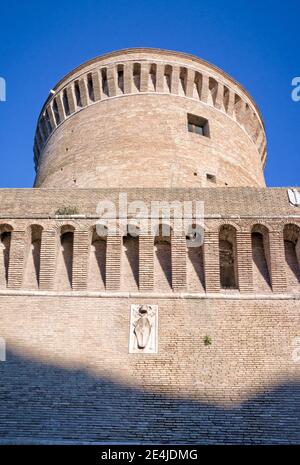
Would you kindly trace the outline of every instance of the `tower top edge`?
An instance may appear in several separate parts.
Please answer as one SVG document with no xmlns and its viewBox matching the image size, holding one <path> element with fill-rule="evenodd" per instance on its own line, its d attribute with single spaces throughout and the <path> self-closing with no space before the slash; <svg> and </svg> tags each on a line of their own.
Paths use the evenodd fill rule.
<svg viewBox="0 0 300 465">
<path fill-rule="evenodd" d="M 144 54 L 143 59 L 147 58 L 147 54 L 151 55 L 164 56 L 168 55 L 171 57 L 184 60 L 187 62 L 194 63 L 205 67 L 222 76 L 232 84 L 237 87 L 249 98 L 261 120 L 263 127 L 265 127 L 261 112 L 253 98 L 244 86 L 226 72 L 217 66 L 193 54 L 178 51 L 159 48 L 141 47 L 136 47 L 134 48 L 129 48 L 121 49 L 105 53 L 97 56 L 80 64 L 68 73 L 62 77 L 52 89 L 55 92 L 67 81 L 84 69 L 98 63 L 119 57 L 120 56 L 128 56 L 136 54 Z M 48 101 L 51 97 L 50 93 L 45 102 L 41 111 L 42 113 Z M 148 59 L 151 59 L 150 55 Z"/>
</svg>

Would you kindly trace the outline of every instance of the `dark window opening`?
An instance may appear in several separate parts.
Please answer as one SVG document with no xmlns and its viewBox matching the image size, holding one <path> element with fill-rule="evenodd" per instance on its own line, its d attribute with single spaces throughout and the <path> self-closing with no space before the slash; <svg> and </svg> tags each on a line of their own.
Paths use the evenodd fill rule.
<svg viewBox="0 0 300 465">
<path fill-rule="evenodd" d="M 203 136 L 210 137 L 208 120 L 202 117 L 190 114 L 188 114 L 187 117 L 188 131 L 191 132 L 198 134 Z"/>
<path fill-rule="evenodd" d="M 93 83 L 92 75 L 91 73 L 87 75 L 87 84 L 89 97 L 92 102 L 96 101 L 95 100 L 94 94 L 94 90 Z"/>
<path fill-rule="evenodd" d="M 57 101 L 55 98 L 53 101 L 53 111 L 55 119 L 57 125 L 59 125 L 61 121 L 60 122 L 60 117 L 58 107 Z"/>
<path fill-rule="evenodd" d="M 119 65 L 117 69 L 117 74 L 118 86 L 121 92 L 124 93 L 124 67 L 123 65 Z"/>
<path fill-rule="evenodd" d="M 141 64 L 139 63 L 135 63 L 133 67 L 133 82 L 135 87 L 137 91 L 140 91 L 140 86 L 141 68 Z"/>
<path fill-rule="evenodd" d="M 238 289 L 238 277 L 237 262 L 236 239 L 236 231 L 231 225 L 225 225 L 220 228 L 219 237 L 219 252 L 220 274 L 220 281 L 222 289 Z"/>
<path fill-rule="evenodd" d="M 107 72 L 106 68 L 102 68 L 101 70 L 102 84 L 102 92 L 107 96 L 109 96 L 108 83 L 107 76 Z"/>
<path fill-rule="evenodd" d="M 70 108 L 68 98 L 67 92 L 66 88 L 63 92 L 63 104 L 66 117 L 67 116 L 71 115 L 70 114 Z"/>
<path fill-rule="evenodd" d="M 80 90 L 79 83 L 78 81 L 75 81 L 74 88 L 75 92 L 76 102 L 78 107 L 82 107 L 81 94 Z"/>
</svg>

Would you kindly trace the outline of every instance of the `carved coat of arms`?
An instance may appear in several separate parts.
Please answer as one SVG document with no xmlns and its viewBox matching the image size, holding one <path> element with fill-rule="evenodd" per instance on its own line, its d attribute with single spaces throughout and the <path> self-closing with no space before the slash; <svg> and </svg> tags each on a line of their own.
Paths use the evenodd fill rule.
<svg viewBox="0 0 300 465">
<path fill-rule="evenodd" d="M 151 305 L 147 304 L 139 305 L 133 304 L 131 307 L 130 332 L 129 343 L 129 353 L 157 353 L 157 337 L 158 323 L 157 319 L 158 315 L 158 309 L 157 305 Z"/>
</svg>

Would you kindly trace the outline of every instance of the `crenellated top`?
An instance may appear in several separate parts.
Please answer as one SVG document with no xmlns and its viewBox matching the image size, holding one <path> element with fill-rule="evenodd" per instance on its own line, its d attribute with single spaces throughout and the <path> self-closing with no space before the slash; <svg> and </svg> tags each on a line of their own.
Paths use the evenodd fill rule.
<svg viewBox="0 0 300 465">
<path fill-rule="evenodd" d="M 134 94 L 170 94 L 194 101 L 199 101 L 225 114 L 239 125 L 244 130 L 255 145 L 260 155 L 263 168 L 266 160 L 266 140 L 263 122 L 259 111 L 252 99 L 242 86 L 221 70 L 210 64 L 196 57 L 182 53 L 152 49 L 130 49 L 111 53 L 94 59 L 77 68 L 60 81 L 50 94 L 39 116 L 34 143 L 34 157 L 36 170 L 39 165 L 40 155 L 51 136 L 64 122 L 86 107 L 97 104 L 108 99 L 114 99 Z"/>
</svg>

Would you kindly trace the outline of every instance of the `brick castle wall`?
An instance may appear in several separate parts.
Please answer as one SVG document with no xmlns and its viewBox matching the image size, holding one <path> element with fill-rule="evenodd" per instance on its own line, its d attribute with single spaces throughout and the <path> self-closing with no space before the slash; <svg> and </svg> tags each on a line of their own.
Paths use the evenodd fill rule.
<svg viewBox="0 0 300 465">
<path fill-rule="evenodd" d="M 222 71 L 198 58 L 180 53 L 149 49 L 131 49 L 99 57 L 77 68 L 60 81 L 50 94 L 39 116 L 34 145 L 37 189 L 0 189 L 0 344 L 5 342 L 7 359 L 0 366 L 0 442 L 64 442 L 249 443 L 299 443 L 300 366 L 297 360 L 299 334 L 300 286 L 300 217 L 298 207 L 290 204 L 286 188 L 265 188 L 263 170 L 266 160 L 266 142 L 263 122 L 259 110 L 245 89 Z M 187 248 L 186 231 L 178 235 L 176 220 L 183 215 L 171 209 L 171 232 L 162 235 L 163 215 L 158 215 L 159 230 L 145 231 L 138 237 L 117 235 L 97 236 L 98 202 L 110 201 L 115 205 L 117 226 L 121 223 L 119 211 L 120 194 L 126 194 L 127 202 L 143 200 L 148 220 L 153 201 L 202 202 L 204 241 L 195 248 Z M 130 304 L 152 304 L 158 306 L 158 353 L 129 353 Z M 190 223 L 197 223 L 195 207 Z"/>
<path fill-rule="evenodd" d="M 196 248 L 188 248 L 184 232 L 177 236 L 172 231 L 170 237 L 147 235 L 134 238 L 117 236 L 99 237 L 96 232 L 97 216 L 97 199 L 117 201 L 119 192 L 115 191 L 90 190 L 19 190 L 23 203 L 15 206 L 14 216 L 7 217 L 6 211 L 12 211 L 11 202 L 19 195 L 17 190 L 3 190 L 2 217 L 0 228 L 2 245 L 4 249 L 1 270 L 1 289 L 78 291 L 82 290 L 101 291 L 109 290 L 131 292 L 135 291 L 188 292 L 216 293 L 229 287 L 241 293 L 299 293 L 299 219 L 296 208 L 289 204 L 286 189 L 270 189 L 232 188 L 170 192 L 166 190 L 160 191 L 128 191 L 128 201 L 144 200 L 147 207 L 159 195 L 165 200 L 202 200 L 204 204 L 204 243 Z M 71 198 L 79 214 L 68 216 L 55 214 L 62 206 L 62 200 L 66 206 Z M 37 203 L 34 217 L 25 214 L 29 203 L 33 213 L 36 200 L 43 197 L 43 201 Z M 176 219 L 171 217 L 171 226 Z"/>
<path fill-rule="evenodd" d="M 293 340 L 299 336 L 298 316 L 300 309 L 299 300 L 237 299 L 189 299 L 171 298 L 163 299 L 158 296 L 137 298 L 111 298 L 47 296 L 1 296 L 0 331 L 7 341 L 8 353 L 6 362 L 0 364 L 1 378 L 1 411 L 0 434 L 2 440 L 44 440 L 133 442 L 258 443 L 294 443 L 299 441 L 299 387 L 300 365 L 292 362 Z M 154 303 L 159 305 L 159 337 L 157 354 L 128 354 L 130 303 Z M 204 345 L 204 336 L 211 337 L 211 345 Z"/>
</svg>

